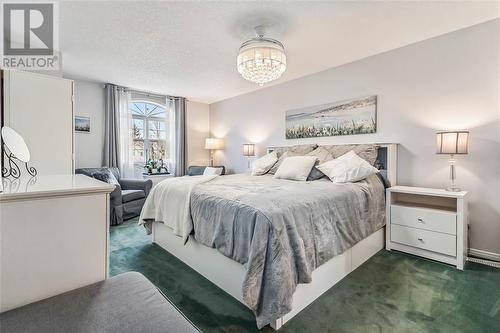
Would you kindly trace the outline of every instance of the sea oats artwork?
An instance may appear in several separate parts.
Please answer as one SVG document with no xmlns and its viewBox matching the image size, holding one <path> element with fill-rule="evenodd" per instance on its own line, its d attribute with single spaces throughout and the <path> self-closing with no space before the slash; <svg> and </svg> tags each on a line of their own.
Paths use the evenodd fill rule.
<svg viewBox="0 0 500 333">
<path fill-rule="evenodd" d="M 350 135 L 375 133 L 377 125 L 376 115 L 377 107 L 377 95 L 372 96 L 341 101 L 309 107 L 286 111 L 286 139 L 292 139 L 329 136 Z"/>
</svg>

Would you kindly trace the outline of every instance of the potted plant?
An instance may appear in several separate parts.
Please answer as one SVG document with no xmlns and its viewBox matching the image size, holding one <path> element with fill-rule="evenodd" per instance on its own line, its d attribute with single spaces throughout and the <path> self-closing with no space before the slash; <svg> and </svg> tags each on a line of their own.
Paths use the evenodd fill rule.
<svg viewBox="0 0 500 333">
<path fill-rule="evenodd" d="M 160 148 L 158 152 L 152 146 L 150 150 L 151 154 L 151 158 L 147 159 L 146 163 L 144 167 L 144 172 L 149 174 L 164 173 L 169 173 L 169 172 L 164 162 L 162 156 L 164 156 L 165 152 L 164 148 Z"/>
<path fill-rule="evenodd" d="M 157 173 L 159 172 L 158 167 L 159 169 L 159 165 L 158 161 L 156 161 L 151 159 L 149 160 L 148 160 L 144 168 L 145 168 L 145 170 L 148 174 L 152 174 Z"/>
</svg>

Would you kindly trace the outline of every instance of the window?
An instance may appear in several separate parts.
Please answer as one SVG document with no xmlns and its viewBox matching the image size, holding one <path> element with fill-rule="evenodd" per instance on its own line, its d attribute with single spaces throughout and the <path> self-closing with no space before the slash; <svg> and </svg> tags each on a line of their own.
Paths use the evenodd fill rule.
<svg viewBox="0 0 500 333">
<path fill-rule="evenodd" d="M 133 159 L 135 164 L 142 168 L 147 160 L 151 159 L 156 160 L 162 159 L 166 162 L 170 160 L 170 137 L 169 132 L 170 122 L 165 106 L 153 102 L 145 101 L 134 101 L 128 106 L 133 118 L 131 131 L 133 139 Z"/>
</svg>

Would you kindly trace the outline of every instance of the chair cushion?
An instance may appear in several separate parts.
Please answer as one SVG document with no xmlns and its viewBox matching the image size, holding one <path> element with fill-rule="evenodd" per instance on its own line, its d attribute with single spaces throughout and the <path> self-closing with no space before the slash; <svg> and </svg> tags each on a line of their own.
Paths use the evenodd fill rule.
<svg viewBox="0 0 500 333">
<path fill-rule="evenodd" d="M 122 202 L 125 203 L 140 199 L 145 198 L 146 196 L 144 191 L 142 190 L 122 190 Z"/>
</svg>

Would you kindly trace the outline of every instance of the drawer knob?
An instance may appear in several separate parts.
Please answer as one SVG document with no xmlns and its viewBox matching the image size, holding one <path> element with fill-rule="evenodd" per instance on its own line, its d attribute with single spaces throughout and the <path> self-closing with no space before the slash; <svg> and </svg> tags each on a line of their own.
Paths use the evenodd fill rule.
<svg viewBox="0 0 500 333">
<path fill-rule="evenodd" d="M 418 222 L 423 223 L 424 223 L 424 220 L 422 218 L 418 218 Z"/>
<path fill-rule="evenodd" d="M 423 238 L 419 237 L 418 240 L 422 242 L 423 242 Z"/>
</svg>

